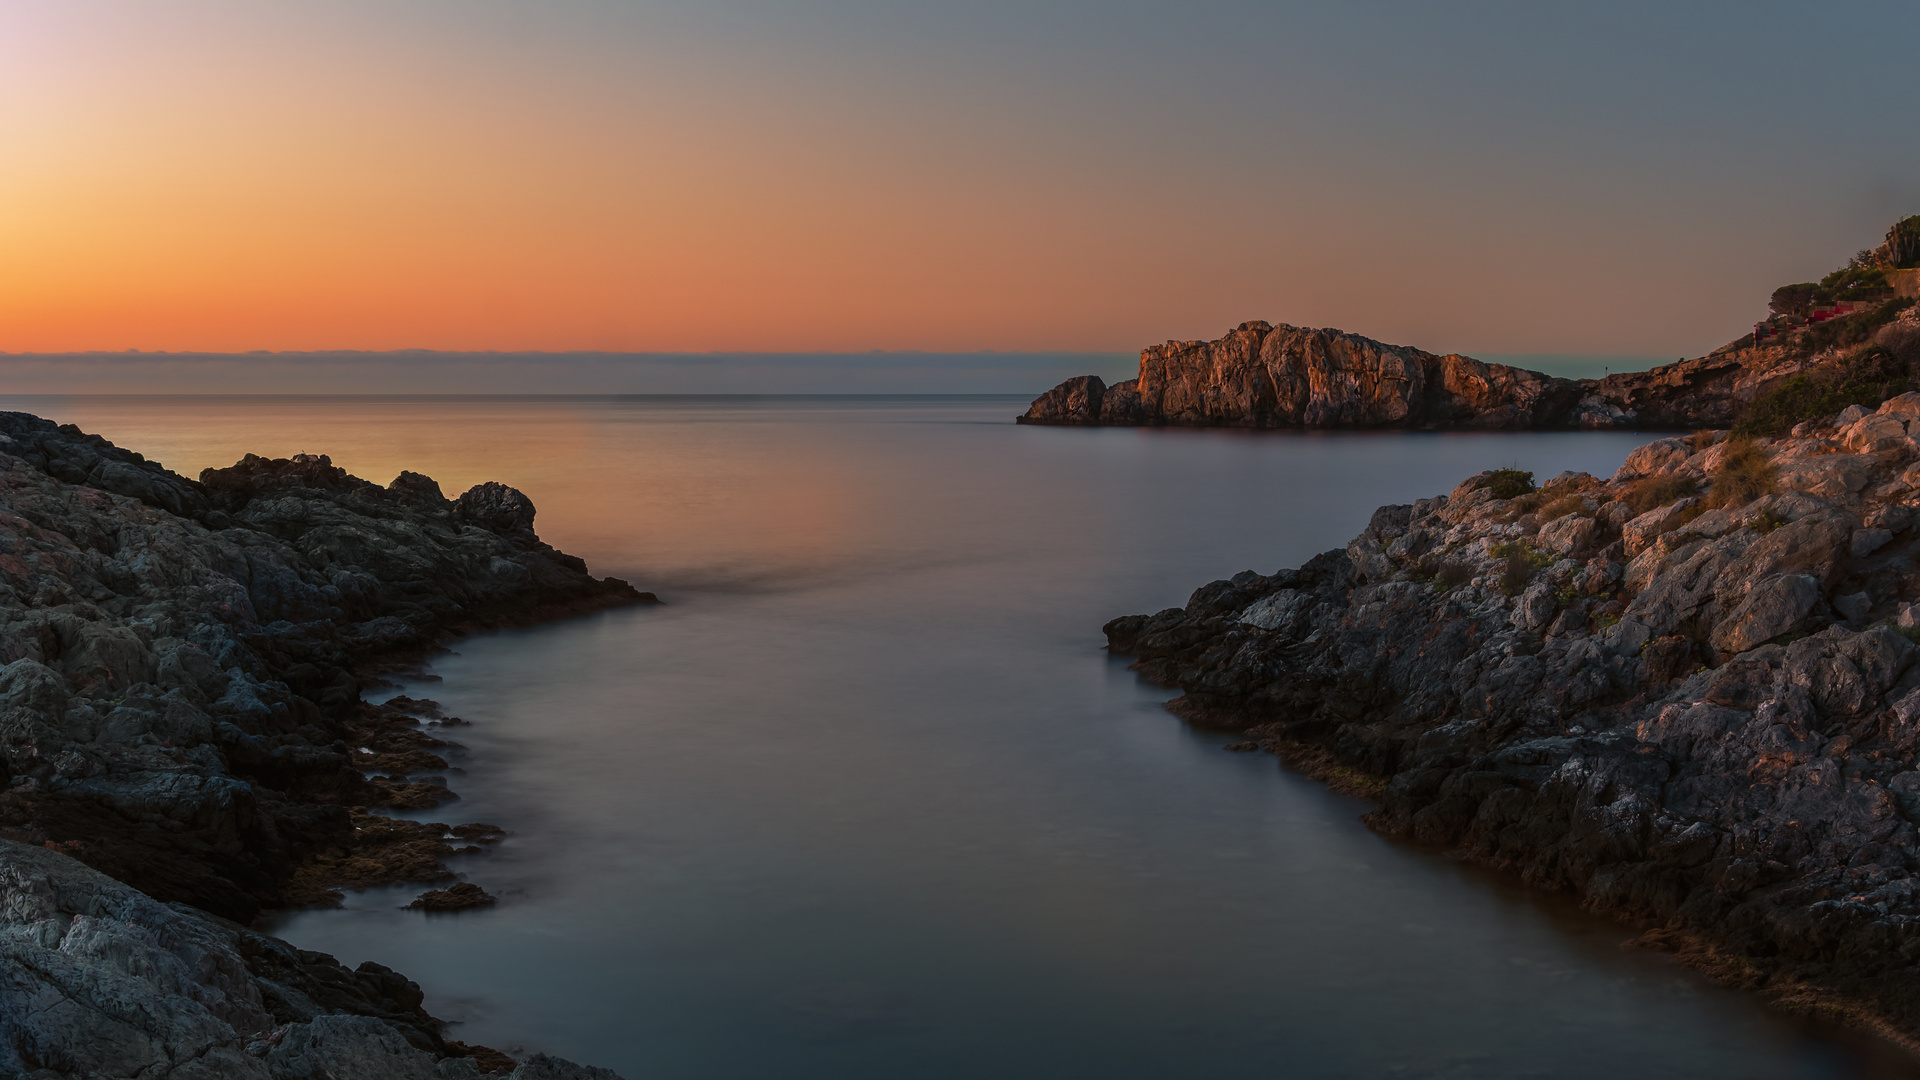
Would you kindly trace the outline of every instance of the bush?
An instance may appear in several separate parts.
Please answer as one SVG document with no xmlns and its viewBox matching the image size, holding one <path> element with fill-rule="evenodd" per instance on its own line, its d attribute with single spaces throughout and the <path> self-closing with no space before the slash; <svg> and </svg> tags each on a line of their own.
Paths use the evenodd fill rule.
<svg viewBox="0 0 1920 1080">
<path fill-rule="evenodd" d="M 1885 246 L 1889 261 L 1895 268 L 1909 268 L 1920 267 L 1920 214 L 1902 219 L 1889 229 Z"/>
<path fill-rule="evenodd" d="M 1523 554 L 1516 552 L 1507 556 L 1500 577 L 1499 588 L 1507 596 L 1517 595 L 1525 589 L 1535 568 L 1531 566 Z"/>
<path fill-rule="evenodd" d="M 1750 435 L 1737 435 L 1731 441 L 1711 476 L 1712 484 L 1706 505 L 1712 508 L 1742 506 L 1777 490 L 1777 470 L 1771 461 Z"/>
<path fill-rule="evenodd" d="M 1803 331 L 1797 340 L 1797 353 L 1810 357 L 1824 351 L 1845 349 L 1866 342 L 1873 337 L 1876 331 L 1915 303 L 1914 299 L 1905 298 L 1887 301 L 1869 310 L 1819 323 Z"/>
<path fill-rule="evenodd" d="M 1634 482 L 1620 498 L 1638 515 L 1697 493 L 1698 485 L 1692 477 L 1676 474 L 1657 474 Z"/>
<path fill-rule="evenodd" d="M 1753 401 L 1732 428 L 1736 435 L 1784 435 L 1802 421 L 1826 417 L 1853 404 L 1871 408 L 1913 387 L 1907 366 L 1886 349 L 1875 345 L 1845 361 L 1824 369 L 1790 377 Z"/>
<path fill-rule="evenodd" d="M 1509 467 L 1493 470 L 1476 484 L 1476 488 L 1490 488 L 1495 498 L 1505 500 L 1517 498 L 1535 492 L 1534 474 L 1530 471 Z"/>
<path fill-rule="evenodd" d="M 1850 265 L 1831 273 L 1821 280 L 1819 287 L 1829 292 L 1837 299 L 1847 299 L 1849 294 L 1872 289 L 1887 288 L 1888 282 L 1883 270 L 1870 266 Z"/>
<path fill-rule="evenodd" d="M 1585 511 L 1585 501 L 1580 495 L 1568 494 L 1548 503 L 1538 511 L 1537 520 L 1543 524 L 1571 514 Z"/>
<path fill-rule="evenodd" d="M 1441 560 L 1430 556 L 1421 560 L 1414 572 L 1417 578 L 1428 582 L 1443 593 L 1463 585 L 1473 578 L 1473 570 L 1469 565 L 1451 560 Z"/>
<path fill-rule="evenodd" d="M 1778 316 L 1802 317 L 1810 313 L 1815 305 L 1821 288 L 1818 284 L 1809 282 L 1782 286 L 1773 291 L 1769 300 L 1769 309 Z"/>
<path fill-rule="evenodd" d="M 1525 589 L 1534 572 L 1552 564 L 1556 559 L 1551 553 L 1537 549 L 1527 540 L 1523 539 L 1495 545 L 1491 548 L 1491 553 L 1495 558 L 1504 560 L 1499 586 L 1502 592 L 1510 596 L 1517 594 Z"/>
</svg>

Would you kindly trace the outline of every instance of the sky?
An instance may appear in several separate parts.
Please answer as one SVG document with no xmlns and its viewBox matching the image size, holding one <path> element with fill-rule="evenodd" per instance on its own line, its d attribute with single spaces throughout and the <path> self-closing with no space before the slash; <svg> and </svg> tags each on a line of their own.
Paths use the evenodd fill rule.
<svg viewBox="0 0 1920 1080">
<path fill-rule="evenodd" d="M 1485 356 L 1672 358 L 1711 350 L 1751 326 L 1774 285 L 1819 276 L 1920 206 L 1920 115 L 1911 102 L 1911 43 L 1920 39 L 1920 7 L 1907 3 L 1226 2 L 833 0 L 275 0 L 0 0 L 0 353 L 436 350 L 455 352 L 719 353 L 1127 356 L 1162 340 L 1215 337 L 1245 319 L 1340 327 L 1392 342 Z"/>
</svg>

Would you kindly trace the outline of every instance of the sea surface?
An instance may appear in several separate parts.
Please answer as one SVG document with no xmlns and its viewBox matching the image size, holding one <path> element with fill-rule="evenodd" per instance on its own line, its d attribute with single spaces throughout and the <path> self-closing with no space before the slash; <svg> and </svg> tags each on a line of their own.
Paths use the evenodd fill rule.
<svg viewBox="0 0 1920 1080">
<path fill-rule="evenodd" d="M 1023 398 L 400 399 L 10 398 L 0 403 L 76 423 L 189 474 L 254 453 L 319 452 L 379 483 L 406 467 L 436 477 L 449 494 L 494 478 L 530 494 L 543 538 L 666 602 L 462 641 L 407 690 L 464 717 L 450 782 L 463 798 L 421 818 L 498 823 L 512 835 L 496 852 L 459 861 L 457 869 L 503 899 L 497 908 L 442 917 L 400 910 L 419 888 L 368 890 L 338 909 L 280 917 L 270 930 L 353 965 L 372 958 L 417 979 L 453 1037 L 518 1052 L 534 1048 L 617 1069 L 629 1080 L 741 1078 L 1798 1078 L 1896 1075 L 1872 1045 L 1805 1028 L 1644 952 L 1621 948 L 1631 932 L 1437 854 L 1376 837 L 1358 820 L 1367 806 L 1284 770 L 1270 757 L 1222 752 L 1229 736 L 1185 727 L 1102 643 L 1104 620 L 1182 603 L 1196 585 L 1249 568 L 1270 572 L 1346 542 L 1380 504 L 1438 494 L 1483 467 L 1610 472 L 1643 437 L 1625 434 L 1317 434 L 1024 428 L 1010 423 Z"/>
</svg>

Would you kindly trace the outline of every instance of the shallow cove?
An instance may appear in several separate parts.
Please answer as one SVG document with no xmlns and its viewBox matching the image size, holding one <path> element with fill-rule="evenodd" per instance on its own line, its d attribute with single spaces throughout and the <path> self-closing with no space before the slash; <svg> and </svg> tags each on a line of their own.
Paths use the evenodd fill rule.
<svg viewBox="0 0 1920 1080">
<path fill-rule="evenodd" d="M 460 867 L 504 900 L 496 909 L 435 918 L 397 909 L 419 889 L 370 891 L 341 911 L 297 913 L 273 928 L 299 945 L 407 972 L 464 1041 L 544 1049 L 642 1077 L 1844 1077 L 1882 1074 L 1861 1046 L 1802 1035 L 1780 1017 L 1618 943 L 1630 935 L 1435 855 L 1384 842 L 1357 822 L 1363 806 L 1181 724 L 1100 644 L 1106 618 L 1181 603 L 1194 585 L 1250 567 L 1268 572 L 1346 542 L 1379 504 L 1435 494 L 1482 467 L 1610 471 L 1642 437 L 1616 434 L 1312 434 L 1015 428 L 1024 399 L 474 400 L 13 399 L 190 472 L 253 453 L 327 452 L 351 471 L 383 482 L 403 467 L 434 475 L 450 493 L 487 478 L 521 486 L 537 503 L 542 537 L 668 602 L 467 640 L 433 666 L 443 682 L 407 686 L 470 721 L 450 784 L 465 797 L 424 818 L 497 822 L 514 833 L 499 852 Z"/>
</svg>

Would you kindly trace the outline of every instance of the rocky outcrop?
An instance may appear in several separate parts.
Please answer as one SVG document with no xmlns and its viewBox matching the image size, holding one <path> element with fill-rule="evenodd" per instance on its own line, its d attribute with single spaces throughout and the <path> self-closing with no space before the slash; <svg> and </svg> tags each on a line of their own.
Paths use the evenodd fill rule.
<svg viewBox="0 0 1920 1080">
<path fill-rule="evenodd" d="M 1459 355 L 1439 356 L 1338 331 L 1249 322 L 1215 342 L 1173 342 L 1143 350 L 1139 378 L 1108 387 L 1096 375 L 1072 379 L 1039 398 L 1019 422 L 1040 424 L 1280 427 L 1450 427 L 1517 428 L 1553 425 L 1572 408 L 1579 394 L 1574 382 L 1503 365 L 1490 365 Z"/>
<path fill-rule="evenodd" d="M 351 971 L 325 955 L 304 951 L 184 905 L 165 905 L 58 852 L 0 840 L 0 1075 L 23 1077 L 124 1077 L 286 1080 L 350 1077 L 360 1080 L 479 1080 L 486 1065 L 511 1080 L 610 1080 L 614 1074 L 535 1054 L 516 1066 L 441 1037 L 439 1024 L 424 1012 L 419 986 L 375 963 Z"/>
<path fill-rule="evenodd" d="M 27 1009 L 0 1008 L 0 1051 L 60 1075 L 244 1075 L 212 1049 L 262 1029 L 261 1008 L 280 1026 L 338 1012 L 377 1018 L 433 1062 L 449 1052 L 407 981 L 374 965 L 352 972 L 268 938 L 220 930 L 253 983 L 209 942 L 222 917 L 246 924 L 262 909 L 328 902 L 336 889 L 399 881 L 446 882 L 456 877 L 440 859 L 491 842 L 500 831 L 485 825 L 446 826 L 380 816 L 380 809 L 426 809 L 453 799 L 426 720 L 446 724 L 429 701 L 366 705 L 359 693 L 385 669 L 417 660 L 459 632 L 653 599 L 538 540 L 532 502 L 513 488 L 487 483 L 449 500 L 429 478 L 405 472 L 386 488 L 348 475 L 323 456 L 245 460 L 190 481 L 96 437 L 25 414 L 0 412 L 0 837 L 33 845 L 0 847 L 0 876 L 41 913 L 2 931 L 47 952 L 12 955 L 0 977 Z M 150 979 L 153 1001 L 85 965 L 115 965 L 142 933 L 159 949 L 179 951 L 177 972 Z M 309 1075 L 266 1054 L 237 1064 L 282 1076 Z M 172 964 L 155 954 L 120 971 L 143 978 Z M 273 1006 L 272 986 L 297 989 L 293 1007 Z M 0 920 L 25 918 L 15 900 L 4 900 Z M 160 1072 L 118 1068 L 145 1059 Z M 226 996 L 194 988 L 210 977 Z"/>
<path fill-rule="evenodd" d="M 1612 480 L 1565 474 L 1535 493 L 1499 492 L 1513 477 L 1482 473 L 1444 496 L 1382 509 L 1347 547 L 1274 574 L 1246 573 L 1199 588 L 1185 607 L 1116 619 L 1105 628 L 1112 650 L 1136 656 L 1141 674 L 1185 692 L 1170 708 L 1189 719 L 1247 730 L 1239 749 L 1268 749 L 1379 801 L 1369 821 L 1384 832 L 1453 849 L 1652 928 L 1723 977 L 1801 1007 L 1871 1023 L 1914 1044 L 1920 1021 L 1920 662 L 1920 394 L 1907 394 L 1871 414 L 1857 408 L 1777 442 L 1728 440 L 1723 433 L 1662 440 L 1637 449 Z"/>
<path fill-rule="evenodd" d="M 1729 426 L 1755 398 L 1796 375 L 1830 366 L 1911 300 L 1757 342 L 1745 337 L 1702 357 L 1602 379 L 1569 380 L 1453 354 L 1437 355 L 1336 330 L 1247 322 L 1215 341 L 1172 341 L 1142 350 L 1139 378 L 1109 386 L 1095 375 L 1072 379 L 1037 399 L 1018 422 L 1044 425 L 1292 428 L 1515 429 L 1691 429 Z M 1908 362 L 1920 361 L 1920 349 L 1905 348 Z"/>
</svg>

